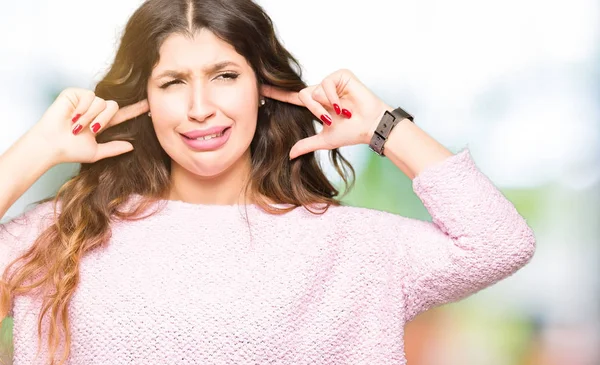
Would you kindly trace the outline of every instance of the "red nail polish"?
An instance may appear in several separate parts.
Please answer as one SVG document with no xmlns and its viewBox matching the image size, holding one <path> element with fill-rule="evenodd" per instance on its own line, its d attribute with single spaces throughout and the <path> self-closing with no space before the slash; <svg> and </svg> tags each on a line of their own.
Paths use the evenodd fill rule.
<svg viewBox="0 0 600 365">
<path fill-rule="evenodd" d="M 331 118 L 327 115 L 321 115 L 320 119 L 326 124 L 329 126 L 333 123 L 332 122 Z"/>
<path fill-rule="evenodd" d="M 83 126 L 79 124 L 77 124 L 72 131 L 73 134 L 76 135 L 83 129 Z"/>
<path fill-rule="evenodd" d="M 91 128 L 91 129 L 93 133 L 97 133 L 98 131 L 101 127 L 102 126 L 98 123 L 94 123 Z"/>
<path fill-rule="evenodd" d="M 77 114 L 73 117 L 72 122 L 72 123 L 76 123 L 79 119 L 81 116 L 81 114 Z"/>
<path fill-rule="evenodd" d="M 342 109 L 341 113 L 347 118 L 351 118 L 352 117 L 352 113 L 350 111 L 346 109 Z"/>
<path fill-rule="evenodd" d="M 333 104 L 334 109 L 337 115 L 340 115 L 341 111 L 341 109 L 339 105 L 337 104 Z"/>
</svg>

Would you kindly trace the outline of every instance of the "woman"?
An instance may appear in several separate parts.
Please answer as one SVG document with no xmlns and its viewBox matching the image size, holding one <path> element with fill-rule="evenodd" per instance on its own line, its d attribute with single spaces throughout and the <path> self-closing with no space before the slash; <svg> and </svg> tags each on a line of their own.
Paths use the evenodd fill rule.
<svg viewBox="0 0 600 365">
<path fill-rule="evenodd" d="M 33 182 L 50 167 L 63 162 L 82 162 L 81 171 L 60 188 L 55 197 L 3 226 L 0 232 L 2 283 L 0 290 L 0 319 L 10 315 L 14 318 L 14 364 L 146 364 L 151 363 L 404 364 L 403 326 L 416 315 L 431 307 L 463 298 L 508 276 L 527 263 L 533 255 L 536 239 L 523 218 L 474 164 L 467 149 L 454 155 L 415 125 L 409 115 L 382 102 L 348 70 L 336 71 L 315 86 L 304 85 L 297 62 L 276 38 L 270 18 L 251 0 L 148 0 L 130 18 L 112 66 L 93 92 L 76 89 L 64 90 L 38 123 L 0 158 L 0 217 Z M 312 152 L 326 148 L 342 177 L 353 170 L 336 148 L 369 143 L 413 180 L 414 189 L 433 218 L 433 224 L 368 209 L 340 206 L 336 190 L 323 173 Z M 316 116 L 324 126 L 317 134 L 313 122 Z"/>
</svg>

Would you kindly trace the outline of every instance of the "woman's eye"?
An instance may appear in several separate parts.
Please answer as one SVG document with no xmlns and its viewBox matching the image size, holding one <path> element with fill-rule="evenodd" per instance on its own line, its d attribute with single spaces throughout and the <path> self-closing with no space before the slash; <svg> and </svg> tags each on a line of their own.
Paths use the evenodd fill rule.
<svg viewBox="0 0 600 365">
<path fill-rule="evenodd" d="M 175 84 L 181 83 L 181 80 L 173 80 L 171 81 L 170 81 L 160 86 L 161 89 L 167 88 L 169 86 Z"/>
<path fill-rule="evenodd" d="M 223 73 L 216 78 L 218 78 L 226 80 L 232 80 L 236 79 L 239 75 L 240 74 L 234 73 Z"/>
<path fill-rule="evenodd" d="M 231 73 L 224 73 L 216 77 L 219 79 L 225 81 L 235 80 L 239 75 L 240 74 L 229 72 Z M 160 86 L 161 89 L 164 89 L 174 84 L 180 84 L 184 81 L 177 79 L 165 83 Z"/>
</svg>

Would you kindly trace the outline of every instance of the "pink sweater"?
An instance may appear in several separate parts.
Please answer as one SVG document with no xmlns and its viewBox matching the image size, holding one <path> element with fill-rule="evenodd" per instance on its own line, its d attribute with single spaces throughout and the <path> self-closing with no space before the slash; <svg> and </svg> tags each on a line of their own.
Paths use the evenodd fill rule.
<svg viewBox="0 0 600 365">
<path fill-rule="evenodd" d="M 334 207 L 321 217 L 299 208 L 283 216 L 272 216 L 255 206 L 247 206 L 253 240 L 241 206 L 211 206 L 169 201 L 161 212 L 142 221 L 114 223 L 112 239 L 106 247 L 83 258 L 80 283 L 71 305 L 72 350 L 69 364 L 368 364 L 405 364 L 403 337 L 405 324 L 422 311 L 444 303 L 459 300 L 514 273 L 531 259 L 535 249 L 535 237 L 524 219 L 474 163 L 467 149 L 424 171 L 413 180 L 413 188 L 433 218 L 433 223 L 364 208 Z M 46 345 L 36 360 L 38 300 L 28 297 L 16 297 L 13 310 L 15 365 L 44 364 Z M 41 219 L 52 211 L 49 202 L 25 214 L 26 222 L 20 219 L 7 223 L 0 232 L 0 269 L 29 245 L 47 221 Z"/>
</svg>

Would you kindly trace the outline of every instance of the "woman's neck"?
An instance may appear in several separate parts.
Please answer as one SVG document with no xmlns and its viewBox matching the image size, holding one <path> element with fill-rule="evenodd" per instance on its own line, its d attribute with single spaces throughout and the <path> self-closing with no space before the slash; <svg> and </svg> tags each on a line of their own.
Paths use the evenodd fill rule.
<svg viewBox="0 0 600 365">
<path fill-rule="evenodd" d="M 252 185 L 246 189 L 251 170 L 251 162 L 249 154 L 242 158 L 232 166 L 217 176 L 207 177 L 198 176 L 183 167 L 172 161 L 171 174 L 171 187 L 168 200 L 177 200 L 194 204 L 227 205 L 247 204 L 252 203 L 246 193 L 252 191 Z"/>
</svg>

